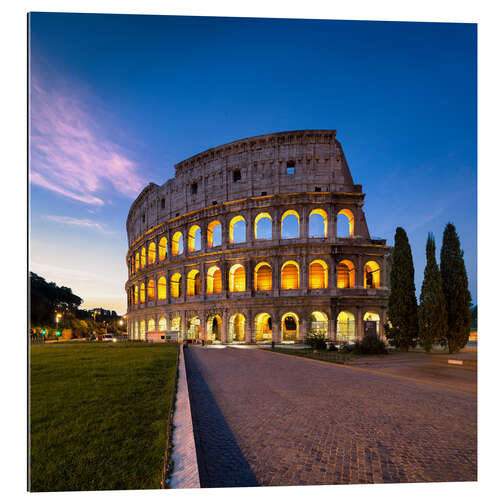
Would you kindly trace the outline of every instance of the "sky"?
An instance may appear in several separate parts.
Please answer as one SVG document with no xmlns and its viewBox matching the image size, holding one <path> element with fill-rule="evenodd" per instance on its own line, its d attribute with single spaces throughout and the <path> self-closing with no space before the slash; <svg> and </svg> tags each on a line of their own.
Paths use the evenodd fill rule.
<svg viewBox="0 0 500 500">
<path fill-rule="evenodd" d="M 155 16 L 32 13 L 29 18 L 30 230 L 30 270 L 60 285 L 68 286 L 84 300 L 83 308 L 102 307 L 125 313 L 127 269 L 125 259 L 127 250 L 126 219 L 132 201 L 150 181 L 160 185 L 174 175 L 174 164 L 205 149 L 249 136 L 298 129 L 336 129 L 355 183 L 362 184 L 366 196 L 364 209 L 371 236 L 385 238 L 392 246 L 396 227 L 401 226 L 407 231 L 414 258 L 416 290 L 419 297 L 425 264 L 425 244 L 429 231 L 435 235 L 438 260 L 445 223 L 454 222 L 461 241 L 473 303 L 477 302 L 477 33 L 476 24 L 371 22 Z"/>
</svg>

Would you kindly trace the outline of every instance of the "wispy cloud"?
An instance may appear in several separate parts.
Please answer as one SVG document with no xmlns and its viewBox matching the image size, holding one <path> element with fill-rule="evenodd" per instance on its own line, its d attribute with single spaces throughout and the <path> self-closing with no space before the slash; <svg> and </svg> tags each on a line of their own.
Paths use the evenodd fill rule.
<svg viewBox="0 0 500 500">
<path fill-rule="evenodd" d="M 75 218 L 67 216 L 49 215 L 45 215 L 41 218 L 62 224 L 71 225 L 81 227 L 89 229 L 97 230 L 103 233 L 111 234 L 113 232 L 108 230 L 103 226 L 99 223 L 92 221 L 88 219 L 83 219 Z"/>
<path fill-rule="evenodd" d="M 121 195 L 132 198 L 136 196 L 145 183 L 138 172 L 138 165 L 116 144 L 109 140 L 95 121 L 92 113 L 86 109 L 84 100 L 61 90 L 45 90 L 33 75 L 30 98 L 30 179 L 32 183 L 53 191 L 72 199 L 95 206 L 103 205 L 107 196 L 106 191 L 110 185 Z"/>
</svg>

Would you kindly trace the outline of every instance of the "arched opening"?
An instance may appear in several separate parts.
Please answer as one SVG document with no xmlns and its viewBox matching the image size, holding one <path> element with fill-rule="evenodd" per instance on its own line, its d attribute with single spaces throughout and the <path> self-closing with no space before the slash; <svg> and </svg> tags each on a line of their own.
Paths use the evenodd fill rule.
<svg viewBox="0 0 500 500">
<path fill-rule="evenodd" d="M 298 340 L 299 332 L 299 317 L 294 313 L 290 312 L 283 315 L 281 321 L 281 336 L 283 342 L 292 342 Z"/>
<path fill-rule="evenodd" d="M 327 238 L 327 214 L 325 210 L 321 209 L 315 209 L 311 211 L 309 218 L 309 237 L 314 238 L 318 237 L 321 238 Z"/>
<path fill-rule="evenodd" d="M 255 266 L 254 275 L 254 285 L 256 291 L 265 291 L 272 290 L 272 269 L 270 265 L 266 262 L 260 262 Z"/>
<path fill-rule="evenodd" d="M 254 229 L 255 239 L 265 239 L 269 240 L 272 239 L 272 219 L 269 213 L 264 212 L 257 215 L 254 222 Z"/>
<path fill-rule="evenodd" d="M 201 230 L 199 226 L 195 225 L 191 226 L 188 232 L 188 251 L 190 252 L 199 251 L 201 248 Z"/>
<path fill-rule="evenodd" d="M 322 336 L 327 339 L 328 335 L 328 316 L 324 313 L 320 311 L 315 311 L 311 313 L 308 319 L 308 335 L 317 335 Z"/>
<path fill-rule="evenodd" d="M 207 334 L 206 338 L 214 343 L 221 343 L 222 322 L 222 318 L 217 314 L 209 316 L 206 327 Z"/>
<path fill-rule="evenodd" d="M 166 237 L 162 237 L 160 240 L 159 245 L 159 260 L 161 261 L 165 259 L 167 255 L 167 239 Z"/>
<path fill-rule="evenodd" d="M 229 326 L 229 342 L 233 343 L 234 342 L 245 342 L 245 317 L 242 313 L 238 313 L 234 314 L 230 317 Z"/>
<path fill-rule="evenodd" d="M 141 249 L 141 268 L 144 268 L 146 264 L 146 248 L 143 246 Z"/>
<path fill-rule="evenodd" d="M 156 246 L 154 242 L 152 242 L 149 244 L 148 251 L 148 265 L 154 264 L 156 259 Z"/>
<path fill-rule="evenodd" d="M 229 275 L 229 292 L 240 292 L 246 290 L 245 269 L 241 264 L 235 264 L 230 268 Z"/>
<path fill-rule="evenodd" d="M 241 243 L 246 241 L 246 222 L 243 216 L 240 215 L 233 217 L 230 223 L 229 232 L 229 240 L 231 244 L 237 243 Z"/>
<path fill-rule="evenodd" d="M 195 269 L 188 272 L 187 279 L 187 295 L 190 296 L 199 295 L 201 292 L 201 279 L 199 271 Z"/>
<path fill-rule="evenodd" d="M 139 328 L 139 322 L 136 320 L 133 334 L 133 338 L 136 340 L 140 339 L 139 338 L 139 333 L 140 335 Z"/>
<path fill-rule="evenodd" d="M 219 246 L 222 244 L 222 228 L 221 223 L 217 220 L 210 222 L 207 229 L 207 242 L 208 248 L 211 248 Z"/>
<path fill-rule="evenodd" d="M 150 318 L 148 322 L 148 332 L 152 332 L 155 331 L 155 320 L 152 318 Z"/>
<path fill-rule="evenodd" d="M 182 294 L 182 277 L 180 273 L 176 273 L 172 275 L 171 280 L 171 297 L 175 298 L 179 298 Z"/>
<path fill-rule="evenodd" d="M 172 318 L 171 323 L 171 330 L 174 331 L 180 332 L 181 330 L 181 319 L 178 315 L 177 317 Z"/>
<path fill-rule="evenodd" d="M 281 220 L 281 238 L 284 239 L 295 238 L 299 238 L 300 232 L 300 218 L 298 213 L 294 210 L 288 210 L 283 213 Z"/>
<path fill-rule="evenodd" d="M 338 341 L 349 343 L 354 343 L 355 339 L 355 317 L 353 313 L 346 311 L 341 311 L 337 317 L 337 333 L 336 337 Z"/>
<path fill-rule="evenodd" d="M 148 282 L 147 289 L 147 293 L 148 301 L 156 299 L 155 298 L 155 287 L 154 280 L 149 280 Z"/>
<path fill-rule="evenodd" d="M 201 322 L 199 316 L 195 316 L 187 320 L 187 338 L 190 339 L 200 339 L 200 328 Z"/>
<path fill-rule="evenodd" d="M 363 317 L 364 335 L 371 333 L 379 334 L 380 317 L 378 313 L 374 312 L 366 312 Z"/>
<path fill-rule="evenodd" d="M 374 261 L 368 261 L 364 266 L 364 288 L 379 288 L 380 284 L 380 268 L 378 264 Z"/>
<path fill-rule="evenodd" d="M 355 285 L 355 269 L 354 265 L 351 261 L 347 260 L 343 260 L 338 263 L 337 268 L 337 288 L 353 288 Z"/>
<path fill-rule="evenodd" d="M 167 285 L 166 278 L 163 276 L 159 278 L 158 283 L 158 299 L 161 300 L 166 300 L 167 296 Z"/>
<path fill-rule="evenodd" d="M 258 313 L 255 319 L 255 342 L 272 342 L 272 320 L 271 316 L 267 313 Z"/>
<path fill-rule="evenodd" d="M 299 275 L 299 268 L 298 264 L 294 261 L 288 261 L 283 264 L 281 271 L 281 289 L 285 290 L 294 289 L 298 289 L 300 284 Z"/>
<path fill-rule="evenodd" d="M 338 212 L 337 223 L 337 237 L 350 237 L 354 236 L 354 216 L 352 211 L 348 209 L 343 209 Z"/>
<path fill-rule="evenodd" d="M 167 319 L 164 317 L 162 317 L 159 319 L 158 326 L 159 331 L 166 331 L 167 329 Z"/>
<path fill-rule="evenodd" d="M 173 235 L 172 240 L 172 255 L 175 256 L 179 255 L 183 253 L 183 237 L 182 232 L 178 231 Z"/>
<path fill-rule="evenodd" d="M 140 302 L 143 303 L 145 302 L 145 283 L 141 283 L 140 286 Z"/>
<path fill-rule="evenodd" d="M 139 292 L 138 285 L 135 285 L 134 288 L 134 303 L 137 305 L 139 301 Z"/>
<path fill-rule="evenodd" d="M 323 289 L 328 288 L 328 267 L 326 263 L 322 260 L 315 260 L 310 263 L 309 268 L 309 289 Z"/>
<path fill-rule="evenodd" d="M 135 257 L 135 272 L 137 272 L 140 268 L 140 256 L 139 252 L 136 252 Z"/>
<path fill-rule="evenodd" d="M 222 289 L 221 271 L 218 266 L 213 266 L 208 269 L 207 274 L 207 294 L 221 293 Z"/>
<path fill-rule="evenodd" d="M 140 321 L 140 340 L 146 340 L 146 322 L 144 319 Z"/>
</svg>

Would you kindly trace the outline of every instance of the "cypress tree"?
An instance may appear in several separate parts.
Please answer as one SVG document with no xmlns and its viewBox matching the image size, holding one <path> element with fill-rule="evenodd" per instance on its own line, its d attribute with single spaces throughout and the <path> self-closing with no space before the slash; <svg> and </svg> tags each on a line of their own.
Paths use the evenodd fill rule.
<svg viewBox="0 0 500 500">
<path fill-rule="evenodd" d="M 471 296 L 468 287 L 468 280 L 463 256 L 463 252 L 460 248 L 460 242 L 455 227 L 452 223 L 448 223 L 445 228 L 443 235 L 443 240 L 440 257 L 440 266 L 447 311 L 447 326 L 446 337 L 450 354 L 458 351 L 466 345 L 470 334 L 471 306 Z"/>
<path fill-rule="evenodd" d="M 390 324 L 385 326 L 386 336 L 390 343 L 404 351 L 407 351 L 409 347 L 415 345 L 418 334 L 418 315 L 417 302 L 415 293 L 414 274 L 414 268 L 411 249 L 406 232 L 403 228 L 397 227 L 395 235 L 395 242 L 392 254 L 392 264 L 390 278 L 391 292 L 390 292 L 387 316 Z"/>
<path fill-rule="evenodd" d="M 445 298 L 442 285 L 441 276 L 435 257 L 435 243 L 433 233 L 429 233 L 426 246 L 426 252 L 427 262 L 424 273 L 424 277 L 420 297 L 420 303 L 418 312 L 419 324 L 419 343 L 425 348 L 426 352 L 430 352 L 432 345 L 436 342 L 442 342 L 446 335 L 447 327 L 447 316 Z"/>
</svg>

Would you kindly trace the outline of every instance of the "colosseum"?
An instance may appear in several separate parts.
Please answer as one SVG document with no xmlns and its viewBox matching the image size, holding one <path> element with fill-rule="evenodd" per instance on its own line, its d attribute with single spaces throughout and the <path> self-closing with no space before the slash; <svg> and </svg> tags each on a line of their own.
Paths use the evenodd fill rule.
<svg viewBox="0 0 500 500">
<path fill-rule="evenodd" d="M 382 337 L 389 292 L 388 283 L 391 249 L 383 239 L 375 239 L 370 236 L 363 210 L 364 196 L 362 186 L 354 183 L 335 130 L 302 130 L 269 134 L 239 140 L 207 150 L 175 165 L 175 177 L 160 186 L 150 182 L 133 203 L 127 217 L 128 251 L 126 258 L 129 274 L 126 288 L 128 303 L 127 319 L 129 339 L 169 338 L 163 334 L 170 332 L 182 339 L 212 343 L 301 343 L 313 332 L 341 343 L 350 343 L 375 329 Z"/>
</svg>

